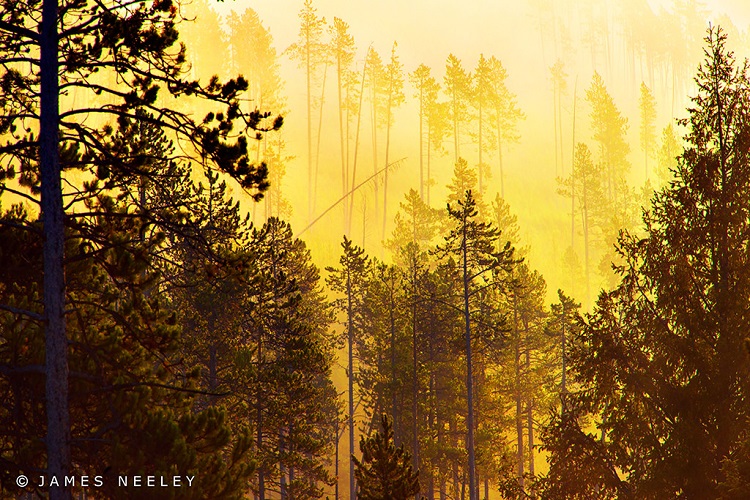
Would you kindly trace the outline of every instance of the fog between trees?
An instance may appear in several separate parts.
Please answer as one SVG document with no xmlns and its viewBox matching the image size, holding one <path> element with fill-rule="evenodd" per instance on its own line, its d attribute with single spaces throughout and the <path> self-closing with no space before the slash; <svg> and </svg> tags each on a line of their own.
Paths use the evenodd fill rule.
<svg viewBox="0 0 750 500">
<path fill-rule="evenodd" d="M 198 0 L 188 4 L 155 3 L 148 21 L 163 27 L 158 43 L 144 31 L 117 33 L 143 42 L 180 70 L 166 77 L 139 79 L 140 59 L 121 72 L 90 70 L 117 50 L 88 44 L 90 61 L 63 60 L 60 108 L 66 133 L 60 143 L 64 185 L 66 303 L 77 316 L 67 318 L 70 426 L 70 457 L 54 454 L 43 415 L 55 406 L 43 387 L 47 300 L 39 295 L 47 254 L 40 244 L 35 125 L 20 128 L 39 82 L 14 76 L 34 60 L 12 60 L 13 38 L 3 38 L 5 86 L 2 247 L 3 392 L 10 405 L 3 411 L 3 489 L 18 473 L 38 470 L 83 472 L 105 463 L 109 470 L 206 473 L 193 497 L 352 498 L 358 480 L 366 497 L 413 498 L 417 468 L 420 498 L 664 498 L 681 494 L 694 498 L 743 498 L 748 488 L 746 323 L 746 120 L 750 92 L 741 60 L 750 50 L 748 7 L 733 3 L 534 0 L 484 8 L 451 2 L 365 5 L 321 1 L 219 4 Z M 69 55 L 92 36 L 63 31 Z M 172 18 L 186 48 L 185 61 L 170 36 Z M 130 27 L 133 13 L 108 6 Z M 131 490 L 103 489 L 106 497 L 127 497 Z"/>
</svg>

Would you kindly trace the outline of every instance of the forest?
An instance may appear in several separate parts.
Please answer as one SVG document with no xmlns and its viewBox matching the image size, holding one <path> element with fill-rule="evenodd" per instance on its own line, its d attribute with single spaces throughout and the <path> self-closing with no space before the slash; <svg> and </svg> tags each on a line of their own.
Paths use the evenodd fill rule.
<svg viewBox="0 0 750 500">
<path fill-rule="evenodd" d="M 213 0 L 29 0 L 0 3 L 0 498 L 477 500 L 522 499 L 750 499 L 750 74 L 750 8 L 728 0 L 525 0 L 508 5 L 441 5 L 294 0 L 217 2 Z"/>
</svg>

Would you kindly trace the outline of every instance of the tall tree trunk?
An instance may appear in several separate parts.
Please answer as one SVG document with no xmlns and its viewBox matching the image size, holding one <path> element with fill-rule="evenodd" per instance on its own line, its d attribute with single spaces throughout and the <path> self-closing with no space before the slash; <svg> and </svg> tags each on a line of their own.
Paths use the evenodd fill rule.
<svg viewBox="0 0 750 500">
<path fill-rule="evenodd" d="M 583 218 L 584 240 L 585 263 L 586 285 L 586 304 L 590 304 L 590 277 L 589 254 L 589 226 L 587 186 L 586 180 L 588 176 L 588 173 L 584 172 L 582 181 L 583 181 L 582 189 L 583 193 Z"/>
<path fill-rule="evenodd" d="M 313 214 L 316 209 L 318 187 L 319 167 L 320 145 L 322 133 L 323 111 L 323 106 L 324 102 L 328 63 L 326 62 L 324 69 L 323 80 L 321 90 L 321 95 L 319 109 L 319 117 L 318 130 L 316 142 L 316 154 L 314 171 L 313 208 Z"/>
<path fill-rule="evenodd" d="M 397 394 L 396 353 L 396 335 L 394 293 L 394 284 L 392 280 L 392 276 L 389 276 L 389 325 L 390 329 L 391 381 L 391 400 L 394 436 L 394 441 L 397 447 L 402 442 L 401 429 L 401 418 L 399 412 L 399 408 Z"/>
<path fill-rule="evenodd" d="M 313 181 L 312 152 L 312 116 L 311 75 L 312 69 L 310 43 L 311 44 L 309 26 L 305 32 L 306 42 L 305 48 L 306 70 L 306 94 L 307 99 L 306 103 L 307 111 L 307 139 L 308 153 L 307 158 L 308 162 L 308 222 L 312 222 L 313 214 Z"/>
<path fill-rule="evenodd" d="M 431 178 L 431 132 L 428 123 L 428 127 L 427 154 L 427 176 L 426 187 L 427 195 L 426 202 L 428 206 L 430 206 Z"/>
<path fill-rule="evenodd" d="M 344 118 L 342 92 L 342 77 L 341 54 L 337 54 L 337 85 L 338 107 L 338 114 L 340 134 L 341 177 L 342 181 L 342 196 L 346 196 L 348 187 L 347 174 L 347 165 L 346 144 L 348 141 L 348 133 L 345 137 Z M 348 229 L 348 220 L 347 203 L 342 203 L 343 208 L 344 232 L 347 233 Z M 347 128 L 348 130 L 348 121 Z"/>
<path fill-rule="evenodd" d="M 554 129 L 555 151 L 555 168 L 556 176 L 560 176 L 559 159 L 559 142 L 562 138 L 558 138 L 558 84 L 557 80 L 554 80 L 553 85 L 553 113 Z M 554 73 L 553 76 L 554 79 Z"/>
<path fill-rule="evenodd" d="M 454 139 L 454 164 L 458 162 L 458 158 L 460 157 L 459 124 L 458 111 L 458 104 L 457 100 L 458 98 L 454 88 L 452 97 L 453 99 L 453 117 Z"/>
<path fill-rule="evenodd" d="M 571 170 L 571 251 L 575 253 L 575 169 L 575 149 L 576 115 L 577 93 L 577 77 L 574 85 L 573 108 L 572 139 Z M 574 291 L 575 277 L 573 269 L 575 269 L 571 265 L 571 290 Z"/>
<path fill-rule="evenodd" d="M 564 415 L 566 411 L 565 401 L 566 389 L 566 340 L 565 323 L 566 315 L 564 305 L 563 306 L 563 319 L 561 323 L 562 327 L 561 338 L 561 389 L 560 388 L 561 396 L 561 406 L 562 414 Z"/>
<path fill-rule="evenodd" d="M 465 341 L 467 372 L 466 378 L 467 382 L 467 400 L 468 404 L 467 423 L 467 442 L 469 477 L 469 494 L 470 500 L 478 500 L 476 494 L 475 469 L 474 428 L 473 372 L 472 367 L 472 354 L 469 301 L 469 291 L 470 279 L 468 268 L 467 229 L 467 221 L 464 219 L 462 242 L 464 311 Z"/>
<path fill-rule="evenodd" d="M 478 124 L 479 136 L 478 140 L 479 144 L 478 159 L 479 157 L 478 176 L 478 181 L 479 191 L 480 197 L 483 193 L 483 127 L 483 102 L 480 96 L 479 103 L 479 122 Z"/>
<path fill-rule="evenodd" d="M 263 395 L 261 392 L 261 385 L 259 382 L 256 397 L 256 420 L 257 424 L 256 439 L 256 446 L 259 454 L 263 454 L 263 414 L 262 407 Z M 258 469 L 258 496 L 259 500 L 265 500 L 265 473 L 263 465 L 260 465 Z M 263 351 L 261 338 L 259 334 L 258 347 L 258 357 L 259 365 L 263 365 Z"/>
<path fill-rule="evenodd" d="M 348 417 L 349 435 L 349 499 L 356 500 L 356 490 L 353 459 L 354 453 L 354 402 L 353 379 L 353 343 L 354 339 L 353 324 L 353 314 L 352 289 L 350 271 L 347 271 L 347 301 L 348 323 L 348 393 L 349 413 Z"/>
<path fill-rule="evenodd" d="M 349 192 L 350 200 L 348 227 L 348 232 L 351 233 L 352 222 L 353 218 L 354 200 L 354 192 L 356 185 L 356 170 L 358 154 L 359 139 L 361 120 L 363 99 L 367 65 L 366 60 L 363 69 L 362 80 L 359 99 L 359 106 L 357 116 L 357 123 L 355 135 L 354 155 L 353 160 L 351 184 L 351 189 Z M 363 214 L 363 222 L 365 218 L 365 214 Z"/>
<path fill-rule="evenodd" d="M 335 434 L 335 497 L 334 495 L 335 500 L 339 500 L 339 485 L 340 481 L 339 470 L 339 445 L 340 441 L 339 424 L 339 419 L 338 406 L 336 411 Z"/>
<path fill-rule="evenodd" d="M 515 346 L 514 361 L 514 370 L 515 374 L 514 387 L 514 394 L 516 406 L 516 413 L 515 417 L 516 427 L 517 449 L 517 473 L 519 485 L 523 488 L 524 484 L 524 456 L 523 433 L 522 406 L 521 381 L 521 371 L 520 334 L 518 326 L 518 311 L 517 298 L 518 288 L 517 286 L 513 293 L 514 335 Z"/>
<path fill-rule="evenodd" d="M 423 133 L 424 111 L 424 90 L 423 88 L 424 84 L 420 85 L 419 106 L 420 104 L 419 113 L 419 145 L 420 151 L 419 155 L 420 177 L 420 198 L 425 201 L 424 184 L 424 149 L 423 145 L 424 139 Z"/>
<path fill-rule="evenodd" d="M 66 334 L 65 309 L 66 288 L 64 270 L 64 213 L 61 183 L 61 168 L 59 154 L 59 106 L 57 0 L 43 0 L 41 31 L 39 36 L 40 54 L 40 122 L 39 138 L 41 185 L 41 216 L 43 223 L 43 288 L 45 331 L 45 392 L 47 419 L 46 447 L 47 451 L 47 476 L 60 478 L 60 486 L 50 487 L 50 499 L 54 500 L 70 498 L 70 490 L 62 479 L 70 470 L 70 447 L 71 435 L 69 415 L 68 356 L 68 342 Z"/>
<path fill-rule="evenodd" d="M 288 495 L 287 472 L 283 459 L 279 465 L 279 482 L 280 494 L 281 500 L 288 500 Z M 284 436 L 283 430 L 279 430 L 279 456 L 283 455 L 285 451 L 285 447 Z"/>
<path fill-rule="evenodd" d="M 497 109 L 496 116 L 497 140 L 498 154 L 499 170 L 501 189 L 501 196 L 504 200 L 504 174 L 503 167 L 502 144 L 502 135 L 500 115 L 500 109 Z"/>
<path fill-rule="evenodd" d="M 373 71 L 373 77 L 371 81 L 371 123 L 373 167 L 373 174 L 377 174 L 378 171 L 378 149 L 377 132 L 378 128 L 377 119 L 377 91 L 376 87 L 377 83 L 375 79 L 374 70 Z M 377 176 L 373 179 L 374 199 L 374 218 L 373 223 L 376 232 L 378 225 L 378 217 L 380 212 L 379 205 L 379 188 Z"/>
<path fill-rule="evenodd" d="M 385 159 L 384 176 L 383 199 L 382 241 L 385 241 L 387 220 L 387 204 L 388 182 L 389 170 L 388 166 L 390 141 L 391 124 L 392 110 L 391 111 L 392 103 L 391 89 L 389 95 L 388 106 L 387 110 L 386 131 Z"/>
<path fill-rule="evenodd" d="M 533 395 L 529 394 L 527 397 L 527 405 L 526 409 L 527 415 L 527 437 L 529 460 L 529 473 L 533 476 L 535 472 L 534 461 L 534 439 L 533 416 L 533 408 L 534 400 Z M 526 341 L 527 343 L 525 351 L 525 367 L 527 375 L 531 373 L 531 361 L 530 350 L 531 350 L 529 338 L 530 334 L 530 331 L 527 325 L 526 330 Z"/>
<path fill-rule="evenodd" d="M 419 446 L 418 417 L 418 367 L 417 306 L 417 272 L 416 261 L 414 265 L 412 292 L 412 414 L 413 450 L 413 464 L 414 470 L 419 470 Z M 421 495 L 417 492 L 416 500 L 419 500 Z"/>
</svg>

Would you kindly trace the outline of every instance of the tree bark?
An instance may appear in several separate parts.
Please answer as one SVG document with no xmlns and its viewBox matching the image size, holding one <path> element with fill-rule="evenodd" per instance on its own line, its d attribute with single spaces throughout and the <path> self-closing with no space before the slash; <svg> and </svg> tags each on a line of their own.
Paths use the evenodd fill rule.
<svg viewBox="0 0 750 500">
<path fill-rule="evenodd" d="M 45 357 L 47 429 L 46 441 L 47 455 L 47 475 L 59 478 L 60 486 L 50 487 L 50 500 L 70 499 L 70 490 L 62 479 L 70 470 L 70 444 L 71 436 L 69 414 L 68 359 L 68 344 L 64 309 L 66 293 L 64 269 L 64 213 L 61 183 L 61 168 L 59 154 L 59 91 L 58 68 L 58 33 L 57 28 L 58 6 L 56 0 L 43 0 L 40 42 L 40 126 L 39 136 L 41 185 L 41 216 L 43 223 L 43 286 L 45 333 Z"/>
<path fill-rule="evenodd" d="M 354 406 L 353 383 L 353 327 L 352 323 L 353 319 L 352 288 L 350 271 L 347 271 L 347 297 L 348 319 L 348 379 L 349 413 L 348 417 L 349 435 L 349 499 L 356 500 L 356 490 L 353 459 L 354 455 Z"/>
<path fill-rule="evenodd" d="M 466 351 L 467 373 L 466 377 L 467 381 L 468 417 L 467 418 L 467 439 L 469 478 L 469 496 L 470 500 L 478 500 L 476 494 L 475 468 L 474 431 L 473 384 L 472 355 L 469 300 L 469 290 L 470 280 L 468 268 L 467 231 L 467 221 L 464 219 L 462 247 L 463 261 L 463 282 L 465 333 L 465 345 Z"/>
</svg>

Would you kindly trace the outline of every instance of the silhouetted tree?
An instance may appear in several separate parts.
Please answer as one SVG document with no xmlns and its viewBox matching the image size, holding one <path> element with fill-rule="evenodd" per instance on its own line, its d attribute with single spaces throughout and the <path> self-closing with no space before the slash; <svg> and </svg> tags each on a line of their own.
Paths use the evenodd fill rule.
<svg viewBox="0 0 750 500">
<path fill-rule="evenodd" d="M 552 422 L 545 447 L 551 451 L 551 468 L 547 478 L 548 498 L 582 498 L 595 492 L 598 498 L 721 497 L 729 481 L 734 491 L 747 486 L 737 482 L 737 460 L 741 460 L 750 408 L 748 394 L 750 367 L 744 341 L 749 325 L 745 312 L 750 292 L 747 251 L 749 172 L 747 140 L 750 128 L 744 115 L 732 112 L 750 106 L 750 85 L 745 64 L 738 67 L 725 47 L 726 37 L 719 28 L 710 28 L 706 37 L 705 62 L 699 67 L 696 82 L 699 89 L 683 125 L 689 126 L 685 150 L 679 158 L 673 182 L 653 196 L 650 209 L 643 216 L 643 236 L 624 232 L 617 245 L 624 262 L 618 269 L 620 283 L 610 291 L 601 292 L 597 305 L 574 340 L 569 358 L 579 389 L 571 394 L 567 412 Z M 596 436 L 586 423 L 586 416 L 593 416 L 598 431 Z"/>
<path fill-rule="evenodd" d="M 384 413 L 381 417 L 382 432 L 378 431 L 372 436 L 368 438 L 362 437 L 360 441 L 360 449 L 362 453 L 362 460 L 354 459 L 359 487 L 358 497 L 363 500 L 406 500 L 415 496 L 420 490 L 418 472 L 414 472 L 409 453 L 405 451 L 403 445 L 396 447 L 393 434 L 392 422 Z"/>
</svg>

